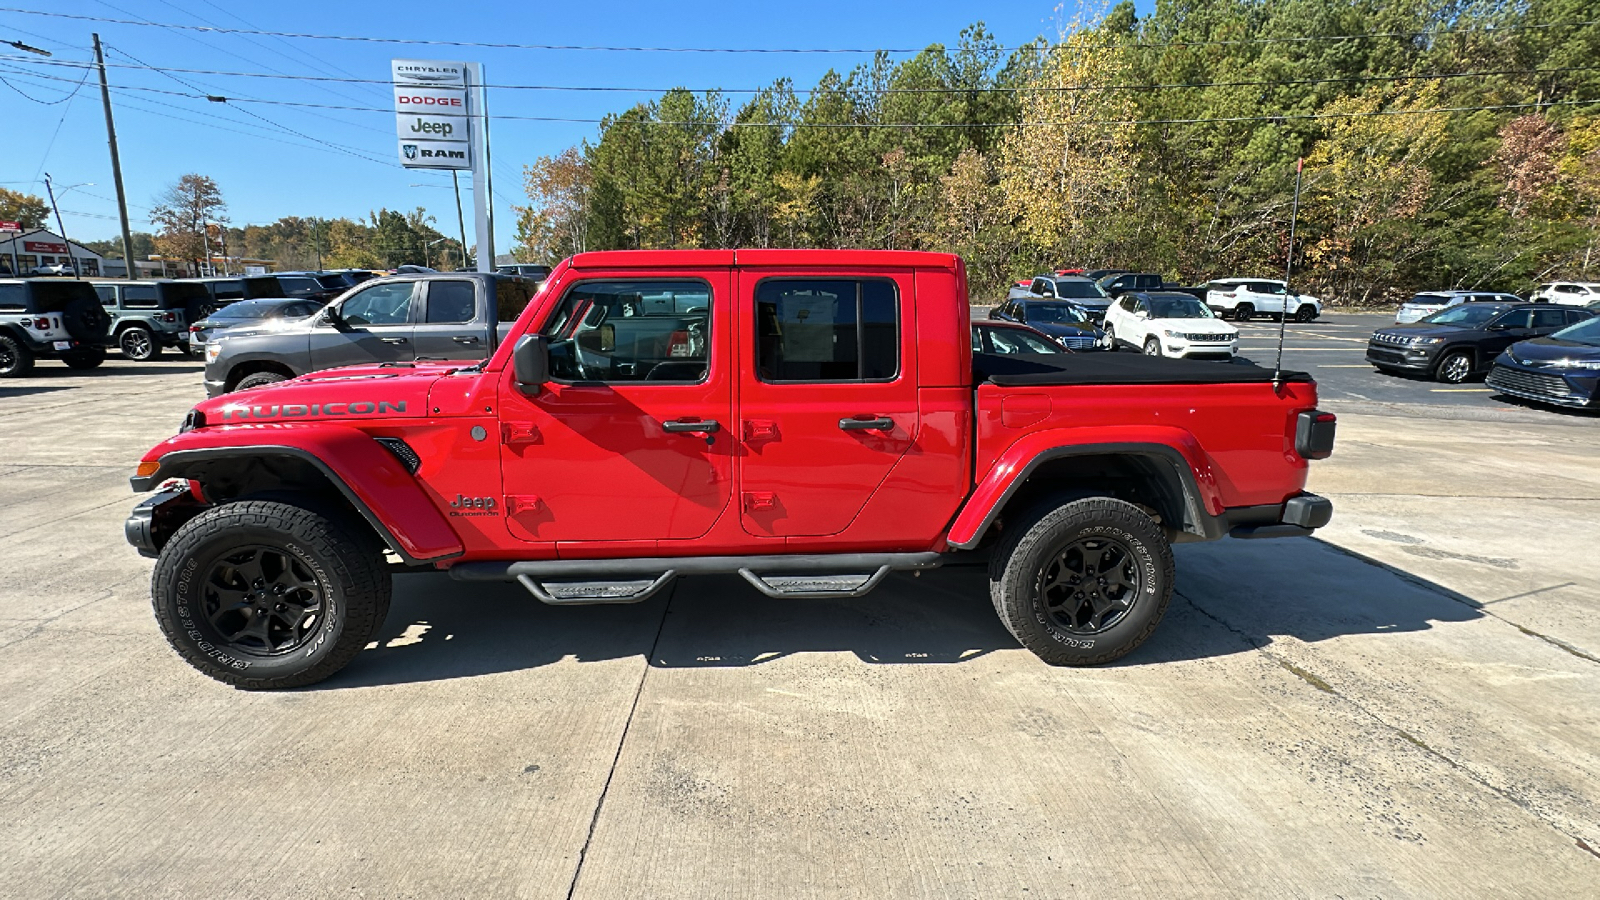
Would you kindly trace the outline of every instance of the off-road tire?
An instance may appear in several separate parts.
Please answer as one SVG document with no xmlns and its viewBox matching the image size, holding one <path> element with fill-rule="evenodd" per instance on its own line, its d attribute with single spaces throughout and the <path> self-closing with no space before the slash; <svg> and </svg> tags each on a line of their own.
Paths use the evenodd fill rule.
<svg viewBox="0 0 1600 900">
<path fill-rule="evenodd" d="M 159 354 L 161 349 L 153 333 L 142 326 L 134 325 L 126 328 L 118 334 L 117 344 L 124 357 L 130 360 L 142 362 L 154 360 Z"/>
<path fill-rule="evenodd" d="M 85 297 L 79 296 L 69 299 L 61 313 L 62 323 L 71 337 L 81 342 L 93 342 L 103 340 L 109 332 L 111 320 L 96 296 Z"/>
<path fill-rule="evenodd" d="M 1164 355 L 1158 338 L 1151 336 L 1146 339 L 1143 346 L 1143 355 L 1159 357 Z"/>
<path fill-rule="evenodd" d="M 67 367 L 77 370 L 85 370 L 97 368 L 104 363 L 107 357 L 106 347 L 101 346 L 95 346 L 88 348 L 66 352 L 60 357 Z"/>
<path fill-rule="evenodd" d="M 34 367 L 35 358 L 32 352 L 25 344 L 9 334 L 0 333 L 0 378 L 15 378 L 27 376 Z"/>
<path fill-rule="evenodd" d="M 1174 561 L 1169 543 L 1158 525 L 1138 507 L 1119 499 L 1097 497 L 1060 504 L 1047 503 L 1006 524 L 1005 533 L 992 555 L 989 570 L 992 601 L 1004 625 L 1023 646 L 1052 666 L 1083 666 L 1109 663 L 1136 649 L 1156 628 L 1168 607 L 1174 581 Z M 1104 538 L 1122 544 L 1139 574 L 1137 589 L 1126 611 L 1097 634 L 1074 633 L 1058 625 L 1045 607 L 1043 578 L 1062 551 L 1081 540 Z"/>
<path fill-rule="evenodd" d="M 1305 323 L 1312 322 L 1318 316 L 1315 308 L 1307 303 L 1297 308 L 1294 315 L 1294 321 Z"/>
<path fill-rule="evenodd" d="M 1238 321 L 1249 321 L 1255 314 L 1255 306 L 1251 303 L 1240 303 L 1235 306 L 1233 313 L 1234 319 Z"/>
<path fill-rule="evenodd" d="M 1438 382 L 1452 384 L 1461 384 L 1470 379 L 1473 369 L 1473 361 L 1471 352 L 1466 350 L 1454 350 L 1444 354 L 1435 368 L 1434 377 Z"/>
<path fill-rule="evenodd" d="M 212 678 L 243 689 L 258 690 L 299 687 L 317 683 L 339 671 L 357 656 L 376 632 L 389 605 L 393 585 L 381 554 L 372 551 L 372 543 L 343 523 L 303 508 L 280 502 L 251 500 L 226 504 L 207 511 L 184 524 L 161 551 L 152 579 L 152 602 L 158 623 L 173 648 L 191 665 Z M 272 655 L 230 641 L 204 616 L 204 590 L 215 565 L 226 565 L 231 554 L 250 547 L 263 547 L 291 558 L 311 574 L 320 594 L 321 614 L 302 643 Z"/>
<path fill-rule="evenodd" d="M 240 391 L 252 389 L 271 384 L 289 380 L 287 376 L 277 372 L 265 371 L 250 374 L 241 379 L 234 387 L 232 391 Z"/>
</svg>

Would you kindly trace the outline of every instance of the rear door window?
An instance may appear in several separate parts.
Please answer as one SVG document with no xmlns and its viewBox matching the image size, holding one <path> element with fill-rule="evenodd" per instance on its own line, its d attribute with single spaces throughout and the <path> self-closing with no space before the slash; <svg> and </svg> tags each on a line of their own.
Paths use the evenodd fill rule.
<svg viewBox="0 0 1600 900">
<path fill-rule="evenodd" d="M 756 290 L 757 362 L 760 379 L 771 383 L 893 381 L 899 370 L 898 291 L 893 281 L 865 278 L 861 279 L 768 279 L 759 283 Z"/>
<path fill-rule="evenodd" d="M 1562 310 L 1550 309 L 1539 309 L 1533 310 L 1532 327 L 1536 330 L 1555 330 L 1566 325 L 1566 318 Z"/>
<path fill-rule="evenodd" d="M 20 312 L 27 311 L 26 298 L 26 284 L 10 283 L 0 285 L 0 312 Z"/>
<path fill-rule="evenodd" d="M 123 307 L 133 309 L 152 309 L 157 308 L 159 304 L 157 288 L 153 285 L 135 285 L 131 284 L 123 286 Z"/>
<path fill-rule="evenodd" d="M 244 293 L 243 282 L 236 280 L 226 280 L 211 283 L 214 297 L 218 300 L 235 300 L 244 299 Z"/>
<path fill-rule="evenodd" d="M 96 285 L 94 289 L 100 298 L 102 305 L 107 306 L 116 306 L 116 288 L 111 285 Z"/>
<path fill-rule="evenodd" d="M 470 281 L 460 280 L 431 280 L 426 282 L 425 318 L 426 324 L 462 324 L 470 322 L 475 318 L 474 284 Z"/>
</svg>

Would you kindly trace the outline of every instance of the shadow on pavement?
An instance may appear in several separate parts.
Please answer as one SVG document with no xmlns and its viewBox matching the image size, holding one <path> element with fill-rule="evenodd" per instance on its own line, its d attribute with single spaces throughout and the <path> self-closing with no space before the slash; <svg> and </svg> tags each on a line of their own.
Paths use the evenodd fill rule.
<svg viewBox="0 0 1600 900">
<path fill-rule="evenodd" d="M 172 363 L 152 362 L 141 363 L 111 358 L 104 364 L 91 370 L 74 370 L 62 364 L 50 365 L 51 360 L 41 360 L 31 373 L 32 378 L 72 377 L 95 378 L 134 375 L 148 375 L 182 373 L 204 373 L 204 364 L 200 362 L 179 361 L 175 359 Z"/>
<path fill-rule="evenodd" d="M 957 664 L 1001 650 L 1024 652 L 1000 623 L 989 600 L 987 573 L 982 567 L 962 566 L 892 578 L 871 595 L 853 600 L 773 600 L 760 595 L 735 576 L 680 578 L 670 593 L 638 605 L 545 607 L 515 584 L 466 584 L 436 573 L 398 575 L 392 610 L 377 640 L 344 671 L 314 690 L 442 680 L 537 668 L 570 658 L 580 662 L 647 656 L 653 666 L 668 668 L 742 667 L 804 653 L 850 652 L 867 664 Z M 1400 570 L 1312 539 L 1265 540 L 1179 546 L 1178 585 L 1165 621 L 1145 644 L 1113 667 L 1145 666 L 1247 652 L 1283 636 L 1311 643 L 1347 635 L 1422 631 L 1437 623 L 1467 621 L 1483 616 L 1474 601 Z"/>
<path fill-rule="evenodd" d="M 11 397 L 17 397 L 61 391 L 73 390 L 74 386 L 62 385 L 58 386 L 40 385 L 5 385 L 0 387 L 0 399 Z"/>
</svg>

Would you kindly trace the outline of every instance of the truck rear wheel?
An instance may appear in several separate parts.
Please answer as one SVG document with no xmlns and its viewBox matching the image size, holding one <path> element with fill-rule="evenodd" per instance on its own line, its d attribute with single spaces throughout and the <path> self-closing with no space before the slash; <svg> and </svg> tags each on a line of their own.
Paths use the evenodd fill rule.
<svg viewBox="0 0 1600 900">
<path fill-rule="evenodd" d="M 184 524 L 162 550 L 153 575 L 152 600 L 158 622 L 172 647 L 195 668 L 215 679 L 246 690 L 298 687 L 319 682 L 343 668 L 362 650 L 381 623 L 374 621 L 388 609 L 392 583 L 381 556 L 345 524 L 292 504 L 268 501 L 241 501 L 213 508 Z"/>
<path fill-rule="evenodd" d="M 34 367 L 34 357 L 31 351 L 25 344 L 9 334 L 0 333 L 0 378 L 19 377 L 26 376 Z"/>
<path fill-rule="evenodd" d="M 1174 579 L 1174 562 L 1169 543 L 1155 522 L 1135 505 L 1111 498 L 1092 498 L 1037 509 L 1009 528 L 990 563 L 991 597 L 1003 623 L 1023 646 L 1051 665 L 1080 666 L 1107 663 L 1130 653 L 1152 633 L 1167 610 Z"/>
</svg>

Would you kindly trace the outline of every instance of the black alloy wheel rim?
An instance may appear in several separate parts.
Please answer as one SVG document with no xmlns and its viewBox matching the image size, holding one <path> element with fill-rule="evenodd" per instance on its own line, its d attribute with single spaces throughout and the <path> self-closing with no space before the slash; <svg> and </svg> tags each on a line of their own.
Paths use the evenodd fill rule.
<svg viewBox="0 0 1600 900">
<path fill-rule="evenodd" d="M 1119 540 L 1099 536 L 1081 538 L 1064 545 L 1047 559 L 1041 575 L 1040 596 L 1044 611 L 1055 627 L 1073 634 L 1092 635 L 1101 633 L 1120 623 L 1131 611 L 1144 585 L 1144 579 L 1130 546 Z"/>
<path fill-rule="evenodd" d="M 279 656 L 299 649 L 312 639 L 323 621 L 326 599 L 323 587 L 304 562 L 282 548 L 258 545 L 232 551 L 212 563 L 202 582 L 201 612 L 218 637 L 234 650 L 258 656 Z"/>
<path fill-rule="evenodd" d="M 141 329 L 132 329 L 124 333 L 122 340 L 122 348 L 125 354 L 136 360 L 142 360 L 150 356 L 151 346 L 151 341 L 148 335 Z"/>
<path fill-rule="evenodd" d="M 18 355 L 10 341 L 0 341 L 0 374 L 10 374 L 17 368 L 19 361 Z"/>
</svg>

